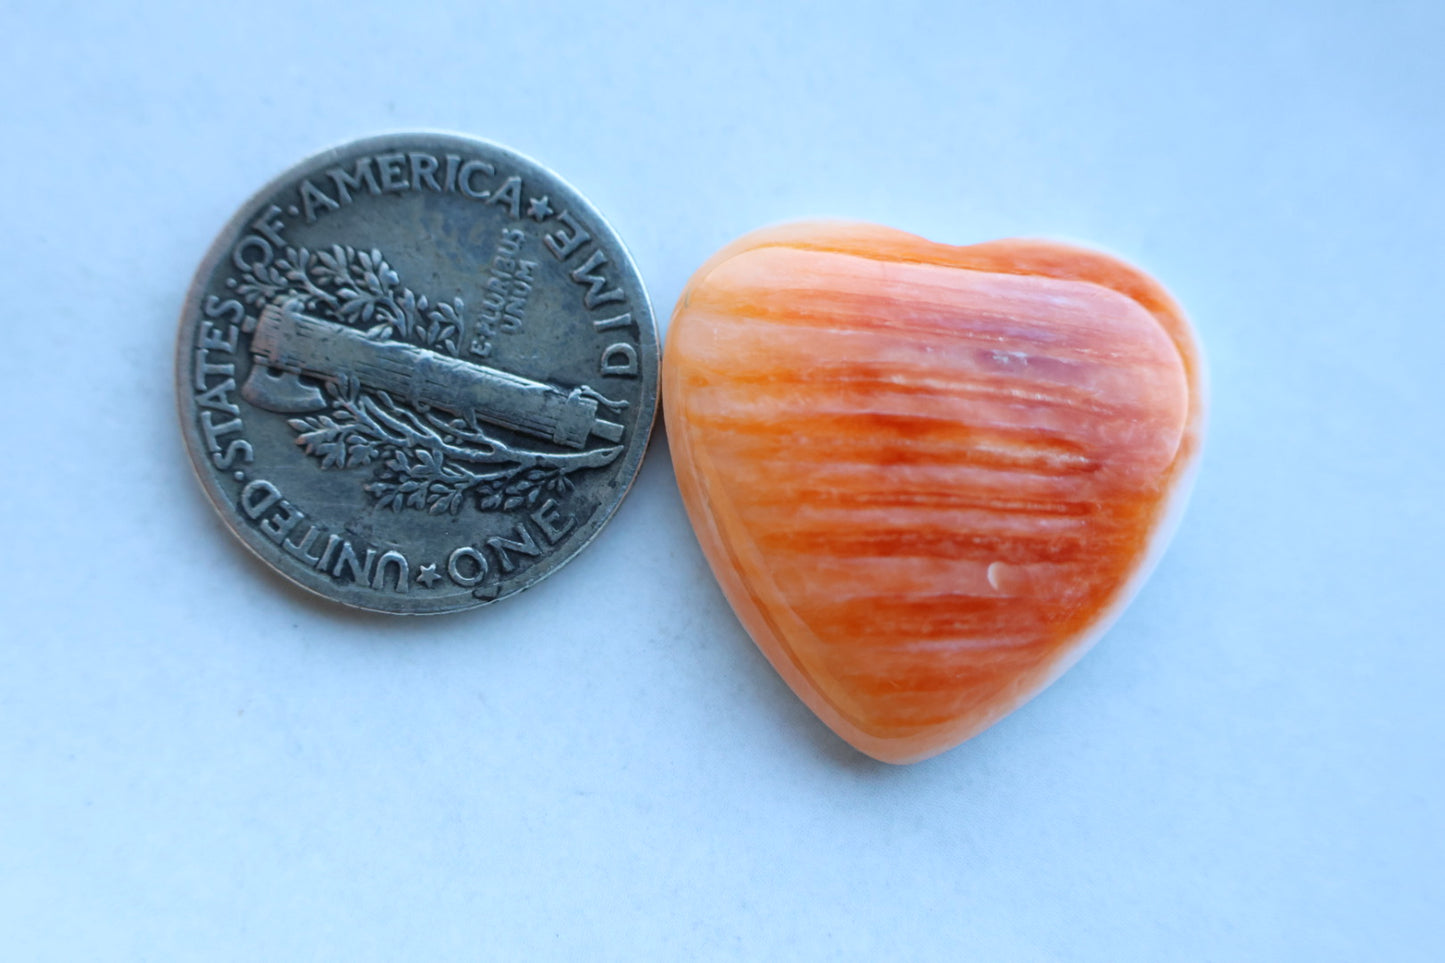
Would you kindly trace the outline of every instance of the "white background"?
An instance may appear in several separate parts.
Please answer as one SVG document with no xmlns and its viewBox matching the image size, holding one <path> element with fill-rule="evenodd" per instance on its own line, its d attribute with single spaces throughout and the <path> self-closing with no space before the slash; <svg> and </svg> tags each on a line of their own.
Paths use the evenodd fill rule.
<svg viewBox="0 0 1445 963">
<path fill-rule="evenodd" d="M 0 933 L 5 960 L 513 959 L 1432 960 L 1442 958 L 1442 522 L 1442 172 L 1445 16 L 1439 3 L 780 4 L 292 3 L 0 3 L 0 403 L 4 410 L 0 470 Z M 553 167 L 590 197 L 629 243 L 664 323 L 689 272 L 729 238 L 764 224 L 810 215 L 869 219 L 958 244 L 1020 234 L 1078 239 L 1115 251 L 1159 277 L 1192 313 L 1212 366 L 1212 427 L 1192 508 L 1155 577 L 1099 648 L 1037 700 L 959 750 L 906 769 L 870 763 L 821 727 L 770 670 L 729 612 L 690 534 L 660 431 L 633 493 L 597 542 L 559 575 L 495 608 L 416 621 L 352 614 L 288 588 L 227 535 L 191 475 L 174 416 L 171 351 L 184 290 L 213 235 L 251 191 L 306 154 L 354 136 L 417 126 L 453 129 L 505 143 Z"/>
</svg>

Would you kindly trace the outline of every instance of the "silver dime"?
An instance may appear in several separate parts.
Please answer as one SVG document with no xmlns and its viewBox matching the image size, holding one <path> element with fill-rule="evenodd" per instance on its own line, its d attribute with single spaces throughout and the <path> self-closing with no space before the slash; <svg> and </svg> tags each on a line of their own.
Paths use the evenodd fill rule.
<svg viewBox="0 0 1445 963">
<path fill-rule="evenodd" d="M 195 276 L 181 314 L 175 373 L 183 431 L 197 475 L 218 512 L 242 542 L 285 577 L 323 596 L 364 609 L 395 613 L 435 613 L 464 609 L 506 597 L 539 581 L 577 554 L 612 516 L 639 468 L 653 423 L 658 389 L 658 337 L 645 289 L 629 255 L 609 225 L 581 195 L 548 169 L 496 144 L 456 136 L 417 132 L 365 139 L 318 154 L 281 175 L 246 203 L 216 239 Z"/>
</svg>

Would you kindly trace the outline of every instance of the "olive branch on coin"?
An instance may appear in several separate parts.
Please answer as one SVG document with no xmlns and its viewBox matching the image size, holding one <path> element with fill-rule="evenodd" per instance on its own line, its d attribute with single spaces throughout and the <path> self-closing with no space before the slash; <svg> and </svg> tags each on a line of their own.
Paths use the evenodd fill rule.
<svg viewBox="0 0 1445 963">
<path fill-rule="evenodd" d="M 379 509 L 417 509 L 433 514 L 458 513 L 472 499 L 480 512 L 509 511 L 535 505 L 548 492 L 562 497 L 574 490 L 571 473 L 608 464 L 622 452 L 621 445 L 576 452 L 550 452 L 513 446 L 483 431 L 474 417 L 445 416 L 424 406 L 419 410 L 397 402 L 387 391 L 369 388 L 356 378 L 342 375 L 324 382 L 329 410 L 322 414 L 287 419 L 299 445 L 326 470 L 375 466 L 373 480 L 363 486 Z M 329 315 L 344 326 L 365 330 L 365 337 L 377 341 L 399 341 L 455 357 L 465 315 L 463 299 L 434 302 L 404 286 L 380 251 L 333 245 L 328 252 L 289 247 L 270 264 L 250 263 L 232 287 L 250 305 L 261 307 L 299 299 L 307 310 Z M 615 412 L 626 403 L 609 401 L 589 389 L 579 389 L 585 397 Z"/>
<path fill-rule="evenodd" d="M 329 251 L 310 252 L 307 248 L 288 247 L 282 256 L 270 263 L 250 262 L 235 289 L 249 304 L 258 305 L 289 297 L 301 298 L 309 309 L 326 309 L 341 322 L 353 326 L 372 324 L 366 333 L 372 338 L 401 340 L 457 356 L 457 339 L 462 325 L 463 300 L 433 302 L 400 285 L 399 278 L 379 250 L 361 251 L 349 246 L 333 245 Z"/>
</svg>

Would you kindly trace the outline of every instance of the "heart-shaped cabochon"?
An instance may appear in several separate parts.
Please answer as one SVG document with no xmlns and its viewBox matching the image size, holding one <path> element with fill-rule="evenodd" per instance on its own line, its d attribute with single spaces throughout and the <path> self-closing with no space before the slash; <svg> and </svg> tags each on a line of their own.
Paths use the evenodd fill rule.
<svg viewBox="0 0 1445 963">
<path fill-rule="evenodd" d="M 974 735 L 1029 699 L 1076 661 L 1122 611 L 1162 551 L 1185 499 L 1201 444 L 1204 416 L 1201 355 L 1182 311 L 1153 279 L 1107 255 L 1053 242 L 1012 239 L 956 248 L 870 224 L 802 223 L 752 233 L 720 251 L 691 278 L 673 315 L 663 361 L 663 396 L 668 437 L 681 492 L 704 553 L 738 617 L 772 665 L 820 719 L 856 748 L 882 761 L 908 762 L 930 757 Z"/>
</svg>

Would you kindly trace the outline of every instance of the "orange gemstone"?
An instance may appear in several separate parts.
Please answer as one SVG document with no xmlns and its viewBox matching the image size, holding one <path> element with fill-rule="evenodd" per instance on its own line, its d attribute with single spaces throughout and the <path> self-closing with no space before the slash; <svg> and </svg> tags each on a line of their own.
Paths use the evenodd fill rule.
<svg viewBox="0 0 1445 963">
<path fill-rule="evenodd" d="M 679 485 L 704 552 L 740 620 L 778 672 L 825 723 L 859 750 L 886 762 L 914 762 L 955 746 L 1021 705 L 1071 665 L 1119 614 L 1160 553 L 1184 500 L 1203 434 L 1202 362 L 1189 325 L 1164 289 L 1142 273 L 1103 254 L 1050 242 L 1011 240 L 954 248 L 874 225 L 807 223 L 754 232 L 719 252 L 692 277 L 675 310 L 666 346 L 662 383 L 667 429 Z"/>
</svg>

